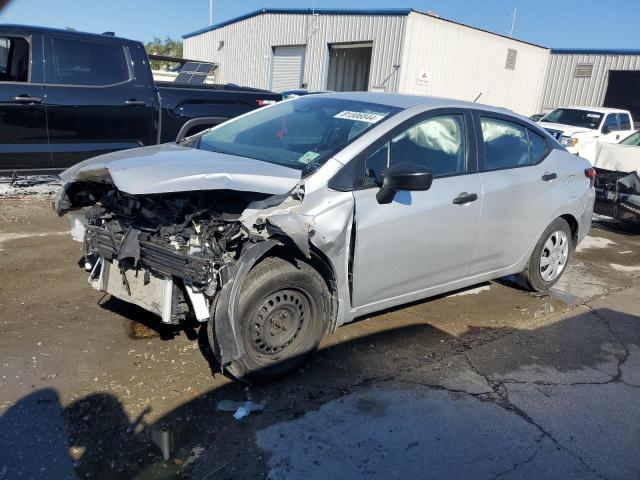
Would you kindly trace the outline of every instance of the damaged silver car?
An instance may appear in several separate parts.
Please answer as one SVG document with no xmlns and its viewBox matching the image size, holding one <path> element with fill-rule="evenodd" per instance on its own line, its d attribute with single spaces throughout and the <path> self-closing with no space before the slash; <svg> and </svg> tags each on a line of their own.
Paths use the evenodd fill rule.
<svg viewBox="0 0 640 480">
<path fill-rule="evenodd" d="M 292 370 L 317 348 L 322 336 L 359 316 L 511 274 L 519 274 L 526 287 L 542 291 L 559 280 L 577 244 L 589 230 L 594 198 L 593 171 L 585 160 L 571 155 L 538 125 L 503 109 L 437 98 L 367 93 L 304 96 L 252 112 L 181 142 L 114 153 L 90 159 L 63 172 L 64 186 L 53 205 L 60 216 L 70 211 L 73 237 L 82 242 L 91 286 L 156 313 L 166 324 L 192 319 L 207 323 L 211 348 L 226 372 L 244 380 L 265 380 Z"/>
</svg>

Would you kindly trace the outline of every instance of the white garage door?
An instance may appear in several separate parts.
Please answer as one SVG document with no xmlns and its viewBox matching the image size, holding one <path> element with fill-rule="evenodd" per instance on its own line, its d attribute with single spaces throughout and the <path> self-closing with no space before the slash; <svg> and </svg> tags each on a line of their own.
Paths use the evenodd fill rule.
<svg viewBox="0 0 640 480">
<path fill-rule="evenodd" d="M 303 75 L 303 70 L 305 50 L 305 46 L 284 46 L 282 47 L 274 47 L 273 59 L 271 77 L 271 90 L 278 92 L 291 89 L 297 89 L 301 87 Z"/>
</svg>

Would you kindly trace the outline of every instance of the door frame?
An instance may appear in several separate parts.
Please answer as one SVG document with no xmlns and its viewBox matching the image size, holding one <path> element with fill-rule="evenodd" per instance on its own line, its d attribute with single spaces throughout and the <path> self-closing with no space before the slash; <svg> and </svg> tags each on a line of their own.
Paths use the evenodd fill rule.
<svg viewBox="0 0 640 480">
<path fill-rule="evenodd" d="M 339 42 L 327 43 L 325 51 L 326 59 L 323 70 L 323 90 L 328 90 L 328 85 L 332 48 L 339 49 L 362 48 L 371 48 L 370 66 L 369 66 L 367 91 L 369 91 L 371 84 L 371 75 L 373 64 L 373 57 L 375 45 L 374 39 L 368 41 L 346 42 Z"/>
<path fill-rule="evenodd" d="M 370 190 L 380 188 L 375 186 L 364 186 L 365 162 L 368 156 L 408 128 L 431 118 L 446 115 L 462 115 L 465 133 L 466 155 L 467 170 L 465 172 L 436 176 L 433 181 L 467 175 L 478 175 L 478 151 L 475 125 L 472 110 L 462 107 L 443 107 L 423 111 L 405 120 L 378 138 L 352 159 L 351 162 L 355 162 L 353 185 L 352 191 Z M 351 313 L 363 314 L 396 305 L 406 303 L 404 299 L 398 303 L 394 297 L 379 300 L 354 307 L 353 284 L 349 285 L 349 298 L 351 306 Z M 430 296 L 432 291 L 438 291 L 450 284 L 465 283 L 467 279 L 462 278 L 452 281 L 430 286 L 425 288 L 407 292 L 402 296 L 410 301 Z M 357 244 L 359 240 L 357 235 L 358 215 L 356 206 L 355 211 L 350 243 L 350 257 L 348 271 L 353 283 L 356 279 L 354 268 Z M 469 257 L 469 262 L 473 259 Z"/>
</svg>

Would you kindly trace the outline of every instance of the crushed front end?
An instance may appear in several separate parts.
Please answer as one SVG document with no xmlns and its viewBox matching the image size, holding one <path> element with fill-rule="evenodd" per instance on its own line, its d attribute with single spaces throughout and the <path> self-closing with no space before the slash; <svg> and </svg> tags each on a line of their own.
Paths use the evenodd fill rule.
<svg viewBox="0 0 640 480">
<path fill-rule="evenodd" d="M 268 194 L 223 190 L 186 192 L 148 195 L 130 195 L 111 186 L 97 183 L 75 184 L 60 194 L 55 207 L 59 213 L 67 207 L 80 208 L 70 212 L 73 238 L 83 243 L 85 268 L 90 272 L 89 280 L 92 286 L 115 297 L 140 306 L 160 316 L 164 323 L 176 324 L 188 318 L 205 321 L 210 318 L 211 305 L 218 291 L 229 279 L 229 273 L 243 252 L 253 243 L 265 241 L 258 231 L 252 232 L 240 222 L 240 215 L 249 204 L 269 198 Z"/>
<path fill-rule="evenodd" d="M 595 185 L 596 193 L 595 213 L 609 216 L 622 221 L 634 223 L 640 223 L 640 173 L 636 171 L 634 172 L 624 172 L 608 170 L 596 167 L 596 181 Z"/>
</svg>

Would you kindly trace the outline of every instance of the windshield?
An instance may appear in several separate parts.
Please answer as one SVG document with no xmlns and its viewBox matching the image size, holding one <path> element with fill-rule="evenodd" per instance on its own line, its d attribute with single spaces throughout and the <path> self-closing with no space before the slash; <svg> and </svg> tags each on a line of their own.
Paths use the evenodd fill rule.
<svg viewBox="0 0 640 480">
<path fill-rule="evenodd" d="M 315 170 L 336 153 L 360 135 L 391 116 L 401 109 L 395 107 L 358 101 L 333 98 L 324 98 L 313 95 L 298 98 L 294 100 L 283 102 L 268 108 L 258 110 L 246 116 L 222 125 L 202 135 L 198 145 L 200 149 L 240 156 L 277 164 L 301 170 L 304 176 Z"/>
<path fill-rule="evenodd" d="M 604 115 L 601 113 L 585 110 L 575 109 L 559 108 L 554 110 L 541 119 L 541 121 L 568 125 L 591 129 L 598 129 Z"/>
<path fill-rule="evenodd" d="M 621 142 L 619 143 L 623 145 L 640 146 L 640 131 L 636 132 Z"/>
</svg>

